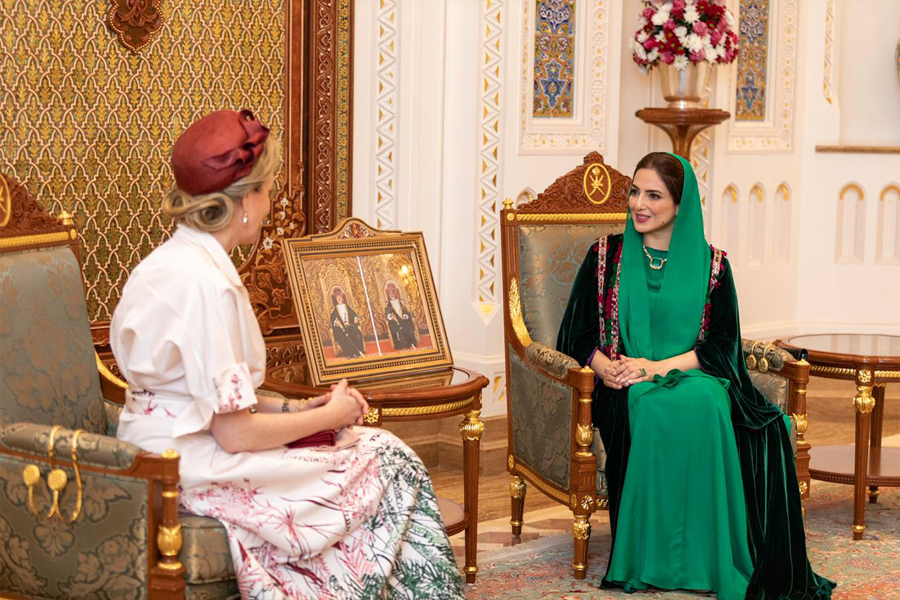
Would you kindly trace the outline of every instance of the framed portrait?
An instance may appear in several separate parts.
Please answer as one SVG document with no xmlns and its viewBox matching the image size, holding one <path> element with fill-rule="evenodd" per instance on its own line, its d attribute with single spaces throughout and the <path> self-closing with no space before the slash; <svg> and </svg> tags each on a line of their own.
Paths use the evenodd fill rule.
<svg viewBox="0 0 900 600">
<path fill-rule="evenodd" d="M 422 234 L 377 230 L 355 217 L 343 221 L 330 233 L 283 240 L 285 261 L 308 359 L 309 375 L 314 385 L 328 384 L 344 378 L 355 381 L 441 369 L 453 364 Z"/>
</svg>

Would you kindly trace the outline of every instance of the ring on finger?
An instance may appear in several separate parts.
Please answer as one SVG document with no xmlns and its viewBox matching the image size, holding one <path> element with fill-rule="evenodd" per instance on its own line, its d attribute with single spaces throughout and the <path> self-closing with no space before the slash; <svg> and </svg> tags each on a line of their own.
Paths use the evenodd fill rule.
<svg viewBox="0 0 900 600">
<path fill-rule="evenodd" d="M 647 373 L 645 368 L 641 368 L 640 371 L 640 376 L 642 377 L 646 377 Z"/>
</svg>

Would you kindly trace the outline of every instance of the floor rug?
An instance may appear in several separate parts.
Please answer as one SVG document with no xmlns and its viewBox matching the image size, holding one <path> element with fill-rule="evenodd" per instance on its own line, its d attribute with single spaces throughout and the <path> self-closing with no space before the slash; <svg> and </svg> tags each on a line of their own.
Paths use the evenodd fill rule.
<svg viewBox="0 0 900 600">
<path fill-rule="evenodd" d="M 807 504 L 806 518 L 808 554 L 816 572 L 838 582 L 834 595 L 835 600 L 848 599 L 885 600 L 900 599 L 900 488 L 883 488 L 877 504 L 866 504 L 867 530 L 862 541 L 852 541 L 852 486 L 813 481 L 813 494 Z M 473 599 L 518 598 L 525 599 L 642 598 L 659 598 L 668 600 L 716 596 L 676 591 L 672 592 L 653 590 L 632 594 L 598 589 L 607 564 L 610 539 L 608 527 L 598 526 L 593 529 L 587 578 L 583 581 L 574 580 L 571 573 L 573 547 L 571 534 L 556 535 L 479 555 L 478 582 L 468 588 L 468 598 Z"/>
</svg>

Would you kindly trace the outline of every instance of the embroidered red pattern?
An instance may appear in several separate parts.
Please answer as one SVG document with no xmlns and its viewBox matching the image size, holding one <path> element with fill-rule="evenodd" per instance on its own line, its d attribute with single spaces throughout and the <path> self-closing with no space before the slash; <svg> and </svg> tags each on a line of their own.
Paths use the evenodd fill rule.
<svg viewBox="0 0 900 600">
<path fill-rule="evenodd" d="M 708 332 L 711 310 L 711 299 L 712 293 L 720 284 L 721 276 L 724 272 L 725 264 L 724 258 L 728 254 L 710 245 L 712 252 L 712 256 L 710 274 L 710 279 L 705 302 L 700 330 L 698 335 L 697 344 L 701 343 L 705 338 Z"/>
</svg>

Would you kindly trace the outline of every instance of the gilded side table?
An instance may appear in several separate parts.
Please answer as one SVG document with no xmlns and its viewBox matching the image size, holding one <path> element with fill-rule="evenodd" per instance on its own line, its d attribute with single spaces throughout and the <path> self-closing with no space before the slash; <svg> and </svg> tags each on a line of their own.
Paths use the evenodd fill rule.
<svg viewBox="0 0 900 600">
<path fill-rule="evenodd" d="M 890 382 L 900 383 L 900 336 L 856 334 L 821 334 L 797 336 L 777 343 L 786 348 L 804 348 L 808 350 L 811 376 L 855 381 L 857 391 L 851 402 L 855 410 L 855 446 L 824 446 L 811 449 L 810 472 L 811 478 L 854 486 L 853 538 L 861 540 L 865 531 L 865 502 L 867 485 L 870 504 L 877 501 L 879 486 L 888 487 L 900 486 L 900 448 L 882 448 L 881 443 L 886 385 Z"/>
<path fill-rule="evenodd" d="M 476 561 L 477 542 L 480 441 L 484 426 L 480 418 L 482 390 L 489 384 L 488 379 L 482 375 L 460 367 L 413 376 L 399 376 L 354 384 L 364 396 L 371 409 L 364 419 L 366 425 L 377 427 L 386 421 L 411 421 L 439 419 L 456 415 L 464 415 L 458 429 L 463 439 L 464 507 L 443 498 L 438 500 L 449 536 L 465 530 L 465 574 L 467 583 L 474 583 L 478 569 Z M 269 367 L 263 388 L 278 392 L 289 397 L 310 397 L 325 393 L 329 389 L 310 386 L 306 364 Z"/>
</svg>

